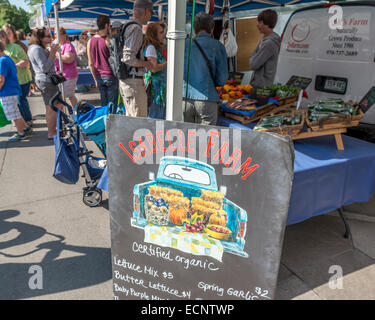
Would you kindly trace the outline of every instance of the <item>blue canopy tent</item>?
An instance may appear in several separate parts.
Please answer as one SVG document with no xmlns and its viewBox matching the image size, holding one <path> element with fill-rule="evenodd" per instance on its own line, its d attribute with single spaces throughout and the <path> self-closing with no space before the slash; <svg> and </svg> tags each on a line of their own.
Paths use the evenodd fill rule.
<svg viewBox="0 0 375 320">
<path fill-rule="evenodd" d="M 106 15 L 118 19 L 128 19 L 133 7 L 134 0 L 74 0 L 67 8 L 59 10 L 59 18 L 95 18 L 99 15 Z M 271 7 L 295 5 L 304 3 L 315 2 L 318 0 L 232 0 L 228 1 L 224 0 L 215 0 L 214 12 L 213 16 L 221 16 L 223 8 L 227 5 L 230 12 L 234 12 L 261 9 Z M 162 10 L 166 12 L 168 9 L 168 0 L 153 0 L 155 7 L 156 15 L 157 13 L 157 8 L 162 6 Z M 53 16 L 52 4 L 58 2 L 58 0 L 46 0 L 45 2 L 46 12 L 47 16 Z M 196 0 L 196 12 L 204 11 L 206 2 L 203 0 Z M 186 9 L 187 16 L 192 14 L 192 0 L 187 0 Z"/>
<path fill-rule="evenodd" d="M 58 10 L 59 18 L 95 18 L 99 15 L 105 15 L 117 19 L 128 19 L 131 15 L 134 1 L 122 0 L 74 0 L 68 8 Z M 155 16 L 152 20 L 157 20 L 158 7 L 162 7 L 163 12 L 167 12 L 168 0 L 152 0 L 155 4 Z M 58 0 L 46 0 L 45 2 L 46 12 L 47 16 L 53 17 L 52 4 L 58 2 Z M 202 1 L 196 1 L 196 12 L 205 11 L 205 6 Z M 219 16 L 221 15 L 221 10 L 222 6 L 216 5 L 214 15 Z M 192 13 L 192 4 L 188 2 L 186 11 L 188 15 Z"/>
<path fill-rule="evenodd" d="M 67 29 L 66 32 L 67 35 L 71 36 L 80 35 L 83 31 L 84 30 L 72 29 Z M 51 31 L 52 35 L 54 32 L 52 29 Z"/>
</svg>

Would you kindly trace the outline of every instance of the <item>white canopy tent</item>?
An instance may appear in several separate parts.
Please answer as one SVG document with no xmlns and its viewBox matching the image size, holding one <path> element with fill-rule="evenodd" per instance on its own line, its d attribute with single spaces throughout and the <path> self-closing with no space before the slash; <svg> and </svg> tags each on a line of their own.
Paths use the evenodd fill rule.
<svg viewBox="0 0 375 320">
<path fill-rule="evenodd" d="M 186 22 L 186 16 L 192 13 L 192 4 L 195 0 L 153 0 L 159 19 L 168 9 L 168 30 L 167 34 L 168 44 L 167 87 L 167 120 L 182 121 L 182 94 L 184 63 L 180 63 L 184 60 L 185 40 L 187 35 L 185 30 Z M 94 18 L 101 14 L 107 15 L 115 19 L 128 19 L 132 12 L 134 0 L 45 0 L 45 10 L 47 17 L 55 15 L 56 26 L 60 25 L 57 17 L 75 19 Z M 229 18 L 232 13 L 247 10 L 263 9 L 269 7 L 283 7 L 303 3 L 310 3 L 317 0 L 196 0 L 196 12 L 207 10 L 216 16 L 221 16 L 224 8 L 230 11 Z M 58 11 L 58 5 L 61 5 Z"/>
</svg>

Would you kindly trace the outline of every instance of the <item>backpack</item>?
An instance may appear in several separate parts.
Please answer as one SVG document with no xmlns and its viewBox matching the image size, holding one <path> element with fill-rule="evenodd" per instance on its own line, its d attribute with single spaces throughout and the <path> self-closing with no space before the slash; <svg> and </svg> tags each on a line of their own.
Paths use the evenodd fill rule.
<svg viewBox="0 0 375 320">
<path fill-rule="evenodd" d="M 122 62 L 124 42 L 124 35 L 127 27 L 133 24 L 138 24 L 134 21 L 131 21 L 122 25 L 119 30 L 117 34 L 114 35 L 110 38 L 109 45 L 110 56 L 108 60 L 110 67 L 116 78 L 124 80 L 130 77 L 130 73 L 131 67 L 127 66 L 124 62 Z M 139 55 L 139 51 L 137 57 L 137 59 Z"/>
</svg>

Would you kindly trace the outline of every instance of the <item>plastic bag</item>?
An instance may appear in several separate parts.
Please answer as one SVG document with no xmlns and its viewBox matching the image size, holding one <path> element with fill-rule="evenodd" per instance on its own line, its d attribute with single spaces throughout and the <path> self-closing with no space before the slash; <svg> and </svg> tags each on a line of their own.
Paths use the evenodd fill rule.
<svg viewBox="0 0 375 320">
<path fill-rule="evenodd" d="M 5 126 L 12 123 L 10 122 L 12 121 L 7 120 L 7 119 L 4 113 L 1 103 L 0 104 L 0 128 Z"/>
<path fill-rule="evenodd" d="M 68 140 L 60 138 L 60 129 L 62 125 L 60 110 L 58 110 L 57 117 L 57 135 L 54 136 L 55 152 L 55 164 L 53 176 L 61 182 L 68 184 L 76 184 L 79 178 L 80 165 L 80 161 L 78 157 L 79 139 L 74 138 L 74 144 L 68 142 Z"/>
<path fill-rule="evenodd" d="M 224 29 L 220 37 L 220 41 L 225 47 L 227 55 L 228 58 L 236 56 L 238 48 L 235 37 L 234 36 L 231 30 L 232 29 L 227 28 L 229 29 Z"/>
</svg>

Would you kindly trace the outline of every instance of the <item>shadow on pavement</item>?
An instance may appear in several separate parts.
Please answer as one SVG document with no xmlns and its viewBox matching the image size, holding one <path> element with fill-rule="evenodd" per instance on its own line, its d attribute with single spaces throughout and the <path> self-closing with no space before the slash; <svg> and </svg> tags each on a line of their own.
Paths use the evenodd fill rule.
<svg viewBox="0 0 375 320">
<path fill-rule="evenodd" d="M 11 142 L 6 140 L 4 141 L 0 141 L 0 149 L 5 148 L 10 148 L 39 147 L 50 146 L 54 144 L 53 140 L 48 140 L 47 131 L 48 130 L 41 130 L 35 131 L 34 129 L 32 136 L 31 136 L 24 140 L 15 142 Z M 8 137 L 12 136 L 15 132 L 16 131 L 9 131 L 0 134 L 0 137 Z"/>
<path fill-rule="evenodd" d="M 9 262 L 0 264 L 0 299 L 21 299 L 56 293 L 95 285 L 107 281 L 111 279 L 111 253 L 110 248 L 91 247 L 71 245 L 64 243 L 65 237 L 63 236 L 50 233 L 45 229 L 35 225 L 14 221 L 9 222 L 4 220 L 15 217 L 19 215 L 19 211 L 13 210 L 0 211 L 0 255 L 9 259 L 25 257 L 42 250 L 47 250 L 42 260 L 34 263 L 27 263 Z M 2 252 L 2 250 L 29 243 L 39 239 L 47 235 L 58 239 L 54 241 L 40 242 L 32 251 L 20 254 L 10 254 Z M 29 274 L 30 266 L 41 266 L 43 275 L 42 279 L 43 289 L 31 289 L 29 283 L 34 274 L 31 270 Z M 19 234 L 13 239 L 2 241 L 2 237 L 14 229 Z M 62 251 L 69 251 L 80 255 L 72 257 L 59 258 Z"/>
</svg>

